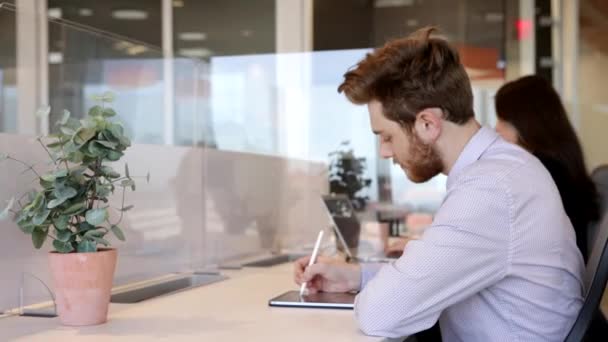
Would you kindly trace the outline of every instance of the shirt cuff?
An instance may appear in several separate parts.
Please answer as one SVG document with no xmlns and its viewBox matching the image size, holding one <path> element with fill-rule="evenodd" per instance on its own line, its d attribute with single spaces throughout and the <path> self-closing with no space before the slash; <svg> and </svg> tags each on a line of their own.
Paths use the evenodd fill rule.
<svg viewBox="0 0 608 342">
<path fill-rule="evenodd" d="M 360 265 L 361 273 L 361 277 L 360 290 L 363 290 L 366 285 L 371 280 L 384 264 L 380 263 L 361 263 Z"/>
</svg>

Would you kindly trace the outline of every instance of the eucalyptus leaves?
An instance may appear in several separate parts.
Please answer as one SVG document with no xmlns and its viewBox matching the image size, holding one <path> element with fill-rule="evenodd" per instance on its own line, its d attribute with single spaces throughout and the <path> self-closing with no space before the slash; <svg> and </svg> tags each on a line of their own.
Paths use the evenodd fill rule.
<svg viewBox="0 0 608 342">
<path fill-rule="evenodd" d="M 121 124 L 111 119 L 117 113 L 108 104 L 113 101 L 113 94 L 106 93 L 94 99 L 100 103 L 90 109 L 87 118 L 80 120 L 71 117 L 69 111 L 64 111 L 62 117 L 57 123 L 59 133 L 37 139 L 50 158 L 55 169 L 45 174 L 39 174 L 33 166 L 17 159 L 8 154 L 0 154 L 0 160 L 13 161 L 19 163 L 36 176 L 42 189 L 27 192 L 16 199 L 11 199 L 0 216 L 7 216 L 13 212 L 15 222 L 24 233 L 31 234 L 34 247 L 39 249 L 48 237 L 53 238 L 53 246 L 57 252 L 63 253 L 78 252 L 96 252 L 99 245 L 107 246 L 111 245 L 104 237 L 111 231 L 120 240 L 126 240 L 119 225 L 125 212 L 133 207 L 124 205 L 125 193 L 127 187 L 135 191 L 135 183 L 126 164 L 123 176 L 106 163 L 119 160 L 131 143 L 125 135 Z M 122 202 L 120 208 L 116 208 L 121 214 L 115 223 L 110 221 L 108 197 L 118 188 L 122 188 Z M 48 115 L 51 108 L 45 108 L 38 111 L 37 115 Z M 20 207 L 16 210 L 12 210 L 16 203 Z"/>
</svg>

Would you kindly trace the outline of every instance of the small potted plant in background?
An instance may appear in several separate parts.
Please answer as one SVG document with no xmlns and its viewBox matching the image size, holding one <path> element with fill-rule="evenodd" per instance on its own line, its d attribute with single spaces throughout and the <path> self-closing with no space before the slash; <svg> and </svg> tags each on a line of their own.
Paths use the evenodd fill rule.
<svg viewBox="0 0 608 342">
<path fill-rule="evenodd" d="M 36 177 L 40 187 L 11 200 L 0 216 L 13 215 L 14 221 L 23 232 L 30 235 L 35 248 L 39 249 L 49 237 L 55 250 L 49 254 L 51 275 L 53 280 L 58 314 L 63 324 L 76 326 L 106 323 L 111 290 L 117 257 L 117 253 L 105 238 L 110 232 L 121 241 L 126 240 L 119 225 L 124 213 L 133 207 L 124 205 L 125 189 L 135 190 L 135 183 L 129 172 L 128 165 L 124 165 L 124 176 L 114 170 L 108 163 L 118 161 L 131 143 L 124 133 L 122 125 L 112 119 L 117 113 L 107 105 L 114 99 L 110 92 L 94 98 L 100 104 L 91 107 L 86 118 L 79 120 L 71 117 L 69 111 L 64 111 L 60 120 L 56 123 L 59 132 L 37 140 L 50 158 L 51 171 L 41 174 L 30 164 L 22 161 L 7 153 L 0 154 L 0 160 L 18 162 Z M 122 202 L 119 208 L 112 208 L 108 197 L 118 189 L 122 189 Z M 120 213 L 115 221 L 111 219 L 109 210 L 116 210 Z M 39 110 L 37 114 L 48 116 L 50 108 Z"/>
<path fill-rule="evenodd" d="M 330 193 L 337 194 L 344 194 L 349 198 L 355 210 L 360 211 L 365 209 L 369 197 L 358 195 L 359 192 L 371 185 L 371 179 L 363 177 L 366 167 L 366 159 L 362 157 L 356 157 L 352 148 L 350 148 L 350 141 L 346 140 L 341 143 L 339 148 L 335 151 L 329 153 L 330 161 L 329 171 L 330 171 L 329 177 Z"/>
</svg>

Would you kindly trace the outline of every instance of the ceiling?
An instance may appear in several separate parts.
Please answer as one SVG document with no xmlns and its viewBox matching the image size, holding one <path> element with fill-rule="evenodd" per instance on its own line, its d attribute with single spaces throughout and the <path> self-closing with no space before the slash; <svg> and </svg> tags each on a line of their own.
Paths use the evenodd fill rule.
<svg viewBox="0 0 608 342">
<path fill-rule="evenodd" d="M 239 0 L 173 0 L 174 49 L 178 53 L 182 51 L 207 51 L 213 55 L 224 55 L 265 53 L 274 51 L 274 31 L 275 25 L 274 0 L 257 0 L 253 1 Z M 49 11 L 60 11 L 62 18 L 144 42 L 158 47 L 162 46 L 162 17 L 160 0 L 48 0 Z M 116 15 L 122 13 L 130 14 L 126 18 Z M 185 32 L 187 40 L 182 39 Z M 60 41 L 52 42 L 61 45 Z"/>
<path fill-rule="evenodd" d="M 483 47 L 502 49 L 504 39 L 503 0 L 314 0 L 314 26 L 315 40 L 314 45 L 316 50 L 370 47 L 380 45 L 388 39 L 404 35 L 426 25 L 437 25 L 452 41 Z M 275 52 L 275 0 L 173 0 L 174 47 L 176 52 L 188 52 L 199 58 L 209 55 L 228 55 L 270 53 Z M 49 9 L 59 9 L 63 18 L 129 37 L 157 46 L 161 46 L 162 17 L 160 0 L 48 0 Z M 128 20 L 115 18 L 116 11 L 126 11 L 146 14 L 144 19 Z"/>
<path fill-rule="evenodd" d="M 388 39 L 405 35 L 423 26 L 436 24 L 455 44 L 493 50 L 499 58 L 504 58 L 504 0 L 314 0 L 314 50 L 325 50 L 367 48 L 381 45 Z M 173 0 L 174 49 L 177 53 L 203 58 L 211 56 L 271 53 L 275 51 L 275 0 Z M 48 0 L 49 14 L 160 47 L 162 43 L 162 15 L 161 0 Z M 58 25 L 49 25 L 49 51 L 63 53 L 65 61 L 72 55 L 75 61 L 84 58 L 130 58 L 130 54 L 112 41 L 92 40 L 90 34 L 60 29 Z M 7 37 L 1 36 L 7 32 L 14 32 L 14 28 L 7 29 L 3 26 L 15 24 L 9 20 L 2 20 L 0 24 L 0 64 L 14 63 L 14 33 Z M 158 57 L 160 50 L 131 54 L 135 58 Z M 117 13 L 130 13 L 131 18 L 117 17 Z M 586 0 L 595 5 L 605 3 L 599 0 Z"/>
</svg>

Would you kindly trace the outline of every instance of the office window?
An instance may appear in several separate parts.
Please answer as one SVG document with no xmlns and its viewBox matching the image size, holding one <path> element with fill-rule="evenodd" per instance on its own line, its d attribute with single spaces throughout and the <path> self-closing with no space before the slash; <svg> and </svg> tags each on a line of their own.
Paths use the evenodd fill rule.
<svg viewBox="0 0 608 342">
<path fill-rule="evenodd" d="M 126 37 L 126 39 L 103 39 L 104 33 L 98 34 L 71 25 L 67 26 L 51 23 L 48 29 L 49 85 L 49 97 L 51 108 L 68 109 L 76 116 L 86 115 L 86 111 L 93 103 L 91 95 L 109 90 L 116 93 L 117 99 L 115 105 L 129 133 L 136 142 L 151 143 L 164 143 L 162 112 L 156 109 L 163 107 L 163 57 L 160 49 L 161 41 L 161 1 L 129 0 L 96 1 L 48 0 L 48 16 L 87 26 L 94 30 L 102 30 L 111 34 Z M 61 111 L 52 111 L 50 123 L 54 122 Z M 90 39 L 94 36 L 100 38 Z"/>
<path fill-rule="evenodd" d="M 13 133 L 17 131 L 17 85 L 16 81 L 17 77 L 16 58 L 16 24 L 14 12 L 0 8 L 0 132 L 9 132 Z"/>
<path fill-rule="evenodd" d="M 205 59 L 214 56 L 227 56 L 261 54 L 275 52 L 275 0 L 259 0 L 253 1 L 231 0 L 212 0 L 208 1 L 188 0 L 173 1 L 173 32 L 175 52 L 179 55 Z"/>
<path fill-rule="evenodd" d="M 161 1 L 137 0 L 106 0 L 102 1 L 88 0 L 47 0 L 48 16 L 64 19 L 94 28 L 160 47 L 161 43 Z M 57 48 L 61 43 L 61 33 L 51 32 L 50 39 L 54 44 L 48 46 Z"/>
</svg>

